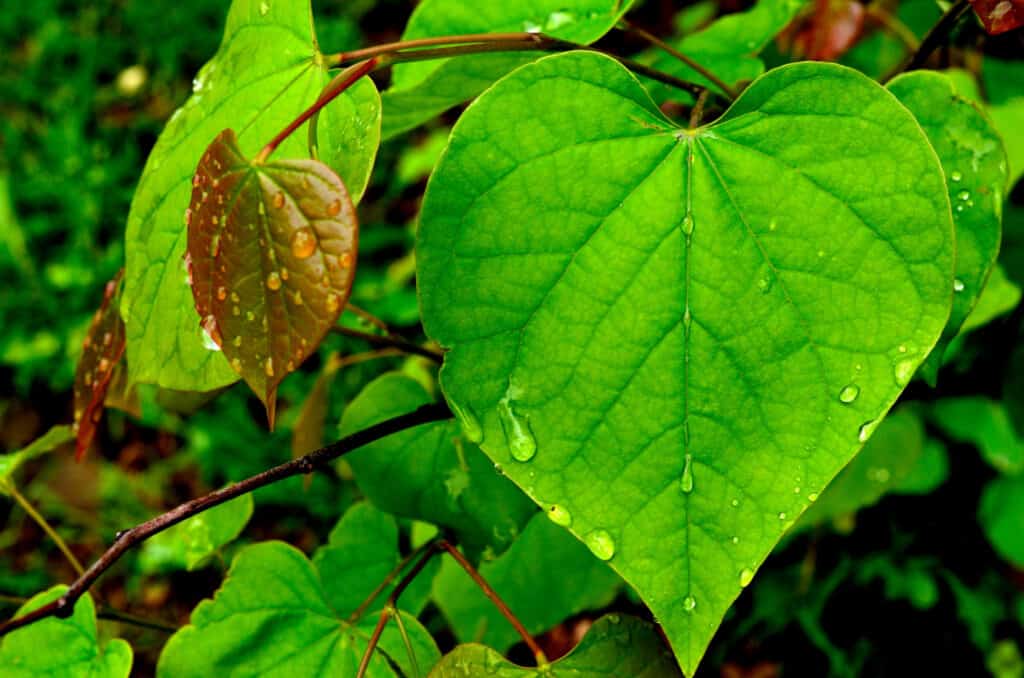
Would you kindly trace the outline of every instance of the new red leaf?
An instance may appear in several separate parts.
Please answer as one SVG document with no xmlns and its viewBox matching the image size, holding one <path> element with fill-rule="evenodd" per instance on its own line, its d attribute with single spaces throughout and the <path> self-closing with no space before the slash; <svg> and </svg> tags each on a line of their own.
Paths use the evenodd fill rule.
<svg viewBox="0 0 1024 678">
<path fill-rule="evenodd" d="M 76 459 L 81 460 L 90 446 L 104 409 L 104 402 L 112 377 L 125 349 L 125 327 L 118 308 L 119 289 L 123 272 L 123 268 L 106 286 L 102 303 L 95 313 L 83 344 L 83 351 L 77 366 L 74 383 L 74 429 L 76 436 Z"/>
<path fill-rule="evenodd" d="M 358 229 L 354 207 L 342 180 L 322 162 L 306 159 L 256 163 L 243 157 L 233 130 L 224 130 L 207 149 L 194 175 L 191 202 L 186 216 L 188 239 L 186 254 L 192 290 L 201 325 L 211 342 L 222 350 L 232 367 L 263 401 L 273 427 L 277 387 L 283 377 L 297 368 L 316 348 L 340 315 L 348 298 L 355 269 Z"/>
<path fill-rule="evenodd" d="M 971 5 L 981 21 L 987 33 L 994 35 L 1015 29 L 1024 24 L 1024 0 L 970 0 Z"/>
</svg>

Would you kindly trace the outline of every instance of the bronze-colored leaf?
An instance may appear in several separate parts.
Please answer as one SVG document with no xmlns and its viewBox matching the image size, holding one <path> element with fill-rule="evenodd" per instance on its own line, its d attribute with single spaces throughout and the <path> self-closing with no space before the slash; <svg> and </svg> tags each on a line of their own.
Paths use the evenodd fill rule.
<svg viewBox="0 0 1024 678">
<path fill-rule="evenodd" d="M 112 376 L 125 351 L 125 328 L 117 304 L 123 269 L 106 285 L 102 303 L 95 313 L 83 343 L 83 351 L 77 366 L 74 383 L 74 430 L 76 437 L 76 459 L 81 460 L 90 446 L 104 409 L 104 402 Z"/>
<path fill-rule="evenodd" d="M 186 259 L 199 321 L 213 348 L 222 350 L 229 363 L 263 401 L 273 427 L 277 385 L 315 350 L 328 330 L 334 325 L 348 298 L 355 269 L 358 229 L 354 207 L 342 181 L 330 168 L 316 160 L 302 159 L 257 163 L 244 158 L 232 130 L 224 130 L 207 149 L 194 176 L 191 203 L 185 218 L 188 225 Z"/>
<path fill-rule="evenodd" d="M 1018 28 L 1024 24 L 1024 0 L 971 0 L 970 4 L 981 21 L 987 33 L 994 35 Z"/>
</svg>

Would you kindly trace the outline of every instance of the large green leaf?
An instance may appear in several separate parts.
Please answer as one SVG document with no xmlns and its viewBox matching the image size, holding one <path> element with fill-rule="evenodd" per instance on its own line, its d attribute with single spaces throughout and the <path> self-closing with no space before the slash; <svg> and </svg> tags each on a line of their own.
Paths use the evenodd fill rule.
<svg viewBox="0 0 1024 678">
<path fill-rule="evenodd" d="M 585 547 L 550 520 L 537 513 L 513 545 L 498 558 L 479 567 L 480 574 L 494 589 L 531 634 L 541 634 L 566 619 L 585 610 L 602 608 L 612 601 L 621 581 L 605 563 L 595 558 Z M 492 603 L 459 565 L 447 558 L 433 584 L 433 598 L 448 619 L 457 638 L 462 642 L 478 641 L 504 652 L 521 638 Z"/>
<path fill-rule="evenodd" d="M 757 56 L 773 38 L 783 30 L 803 7 L 807 5 L 807 0 L 759 0 L 754 7 L 744 12 L 725 15 L 702 30 L 672 42 L 673 46 L 731 87 L 753 80 L 765 71 L 764 62 Z M 651 50 L 649 59 L 654 67 L 686 80 L 719 89 L 702 75 L 672 55 L 660 50 Z M 661 96 L 679 95 L 678 90 L 670 90 L 662 85 L 654 85 L 652 90 Z"/>
<path fill-rule="evenodd" d="M 978 448 L 982 456 L 992 467 L 1001 472 L 1014 474 L 1024 471 L 1024 439 L 1018 436 L 1007 410 L 1003 403 L 980 396 L 942 399 L 934 404 L 931 413 L 933 422 L 949 436 L 956 441 L 972 444 Z"/>
<path fill-rule="evenodd" d="M 158 675 L 169 678 L 204 677 L 216 675 L 249 676 L 305 676 L 328 675 L 340 678 L 353 678 L 377 617 L 367 617 L 355 624 L 345 621 L 349 611 L 331 606 L 332 592 L 342 589 L 353 580 L 323 578 L 301 552 L 282 542 L 263 542 L 240 551 L 215 598 L 201 602 L 192 613 L 191 623 L 171 636 L 159 659 Z M 370 678 L 393 678 L 398 674 L 390 667 L 392 662 L 409 676 L 413 669 L 397 628 L 392 622 L 385 631 L 366 675 Z M 431 666 L 440 656 L 428 632 L 411 616 L 403 618 L 419 667 Z"/>
<path fill-rule="evenodd" d="M 681 130 L 662 117 L 632 74 L 605 56 L 578 52 L 546 58 L 518 70 L 488 91 L 463 115 L 427 190 L 417 242 L 418 280 L 426 331 L 447 349 L 441 386 L 466 430 L 475 432 L 485 452 L 540 504 L 563 515 L 563 522 L 631 583 L 662 622 L 685 671 L 693 672 L 726 609 L 787 528 L 862 445 L 936 342 L 950 312 L 953 266 L 953 226 L 942 169 L 918 123 L 892 95 L 859 73 L 833 64 L 798 64 L 774 70 L 754 82 L 719 121 L 696 130 Z"/>
<path fill-rule="evenodd" d="M 1001 215 L 1007 180 L 1006 155 L 998 132 L 973 104 L 957 95 L 950 79 L 943 74 L 927 71 L 917 71 L 898 76 L 886 86 L 915 116 L 927 135 L 943 166 L 947 180 L 956 229 L 956 268 L 952 311 L 941 340 L 922 368 L 925 377 L 934 384 L 946 349 L 977 302 L 994 265 L 999 251 Z"/>
<path fill-rule="evenodd" d="M 235 0 L 231 6 L 221 47 L 195 78 L 193 96 L 173 115 L 151 153 L 134 198 L 127 225 L 125 285 L 121 310 L 126 323 L 130 376 L 135 380 L 181 390 L 213 390 L 238 379 L 221 352 L 201 335 L 182 258 L 186 244 L 185 210 L 188 206 L 193 174 L 206 147 L 225 127 L 237 130 L 241 151 L 249 158 L 299 113 L 311 104 L 331 77 L 314 38 L 309 0 Z M 320 158 L 339 174 L 354 199 L 358 199 L 366 185 L 379 142 L 380 102 L 374 85 L 366 78 L 323 109 L 318 129 Z M 305 126 L 283 143 L 277 152 L 285 158 L 307 155 L 307 135 Z"/>
<path fill-rule="evenodd" d="M 535 31 L 580 44 L 590 44 L 609 31 L 636 0 L 508 0 L 501 2 L 467 3 L 463 0 L 423 0 L 413 13 L 402 36 L 403 40 L 465 34 Z M 394 69 L 392 87 L 383 94 L 384 120 L 384 137 L 390 137 L 417 126 L 448 109 L 473 97 L 514 68 L 537 58 L 536 54 L 499 53 L 467 56 L 451 59 L 399 64 Z"/>
<path fill-rule="evenodd" d="M 531 500 L 506 478 L 496 472 L 493 465 L 472 441 L 464 439 L 456 422 L 446 421 L 424 425 L 378 440 L 347 456 L 361 490 L 380 507 L 397 515 L 429 521 L 455 530 L 463 544 L 474 550 L 490 547 L 500 553 L 511 543 L 536 509 Z M 431 398 L 417 381 L 398 373 L 385 374 L 367 385 L 344 412 L 340 435 L 344 436 L 430 402 Z"/>
<path fill-rule="evenodd" d="M 95 609 L 91 598 L 87 593 L 77 601 L 72 615 L 69 619 L 47 618 L 11 633 L 0 642 L 0 672 L 6 678 L 39 678 L 45 676 L 49 678 L 127 678 L 131 670 L 133 657 L 132 650 L 126 641 L 118 638 L 100 643 L 97 632 Z M 56 586 L 33 597 L 20 608 L 15 616 L 20 616 L 57 599 L 68 589 L 64 586 Z"/>
<path fill-rule="evenodd" d="M 570 654 L 542 669 L 516 666 L 490 647 L 476 644 L 461 645 L 443 658 L 430 674 L 428 678 L 465 678 L 485 675 L 501 678 L 674 678 L 679 674 L 661 640 L 651 625 L 636 618 L 608 615 L 598 620 Z"/>
</svg>

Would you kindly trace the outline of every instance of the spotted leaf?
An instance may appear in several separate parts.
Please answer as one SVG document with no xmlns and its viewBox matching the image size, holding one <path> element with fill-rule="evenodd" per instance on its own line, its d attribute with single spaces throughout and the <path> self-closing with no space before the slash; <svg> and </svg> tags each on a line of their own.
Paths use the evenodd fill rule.
<svg viewBox="0 0 1024 678">
<path fill-rule="evenodd" d="M 354 208 L 342 180 L 324 164 L 310 159 L 287 160 L 259 163 L 244 158 L 232 130 L 224 130 L 204 153 L 193 180 L 193 190 L 188 214 L 188 240 L 185 258 L 199 321 L 210 347 L 222 349 L 231 366 L 263 401 L 273 426 L 277 384 L 315 350 L 330 327 L 335 323 L 349 295 L 355 267 L 357 226 Z"/>
</svg>

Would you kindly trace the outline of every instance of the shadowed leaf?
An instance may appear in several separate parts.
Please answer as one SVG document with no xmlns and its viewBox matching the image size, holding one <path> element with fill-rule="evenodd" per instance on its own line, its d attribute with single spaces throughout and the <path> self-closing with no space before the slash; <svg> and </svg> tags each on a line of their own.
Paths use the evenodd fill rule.
<svg viewBox="0 0 1024 678">
<path fill-rule="evenodd" d="M 264 402 L 273 427 L 277 384 L 314 351 L 343 309 L 350 292 L 355 266 L 357 231 L 355 211 L 344 184 L 332 170 L 320 162 L 307 159 L 275 161 L 264 164 L 252 163 L 241 154 L 233 130 L 225 130 L 216 138 L 202 158 L 193 181 L 193 192 L 187 219 L 189 225 L 186 255 L 193 295 L 202 328 L 212 347 L 220 347 L 232 367 Z"/>
<path fill-rule="evenodd" d="M 125 327 L 118 310 L 119 288 L 123 273 L 122 269 L 106 286 L 102 303 L 94 315 L 83 344 L 83 352 L 76 369 L 74 384 L 74 429 L 76 436 L 76 459 L 81 460 L 93 440 L 97 426 L 102 416 L 106 394 L 116 367 L 125 352 Z"/>
</svg>

